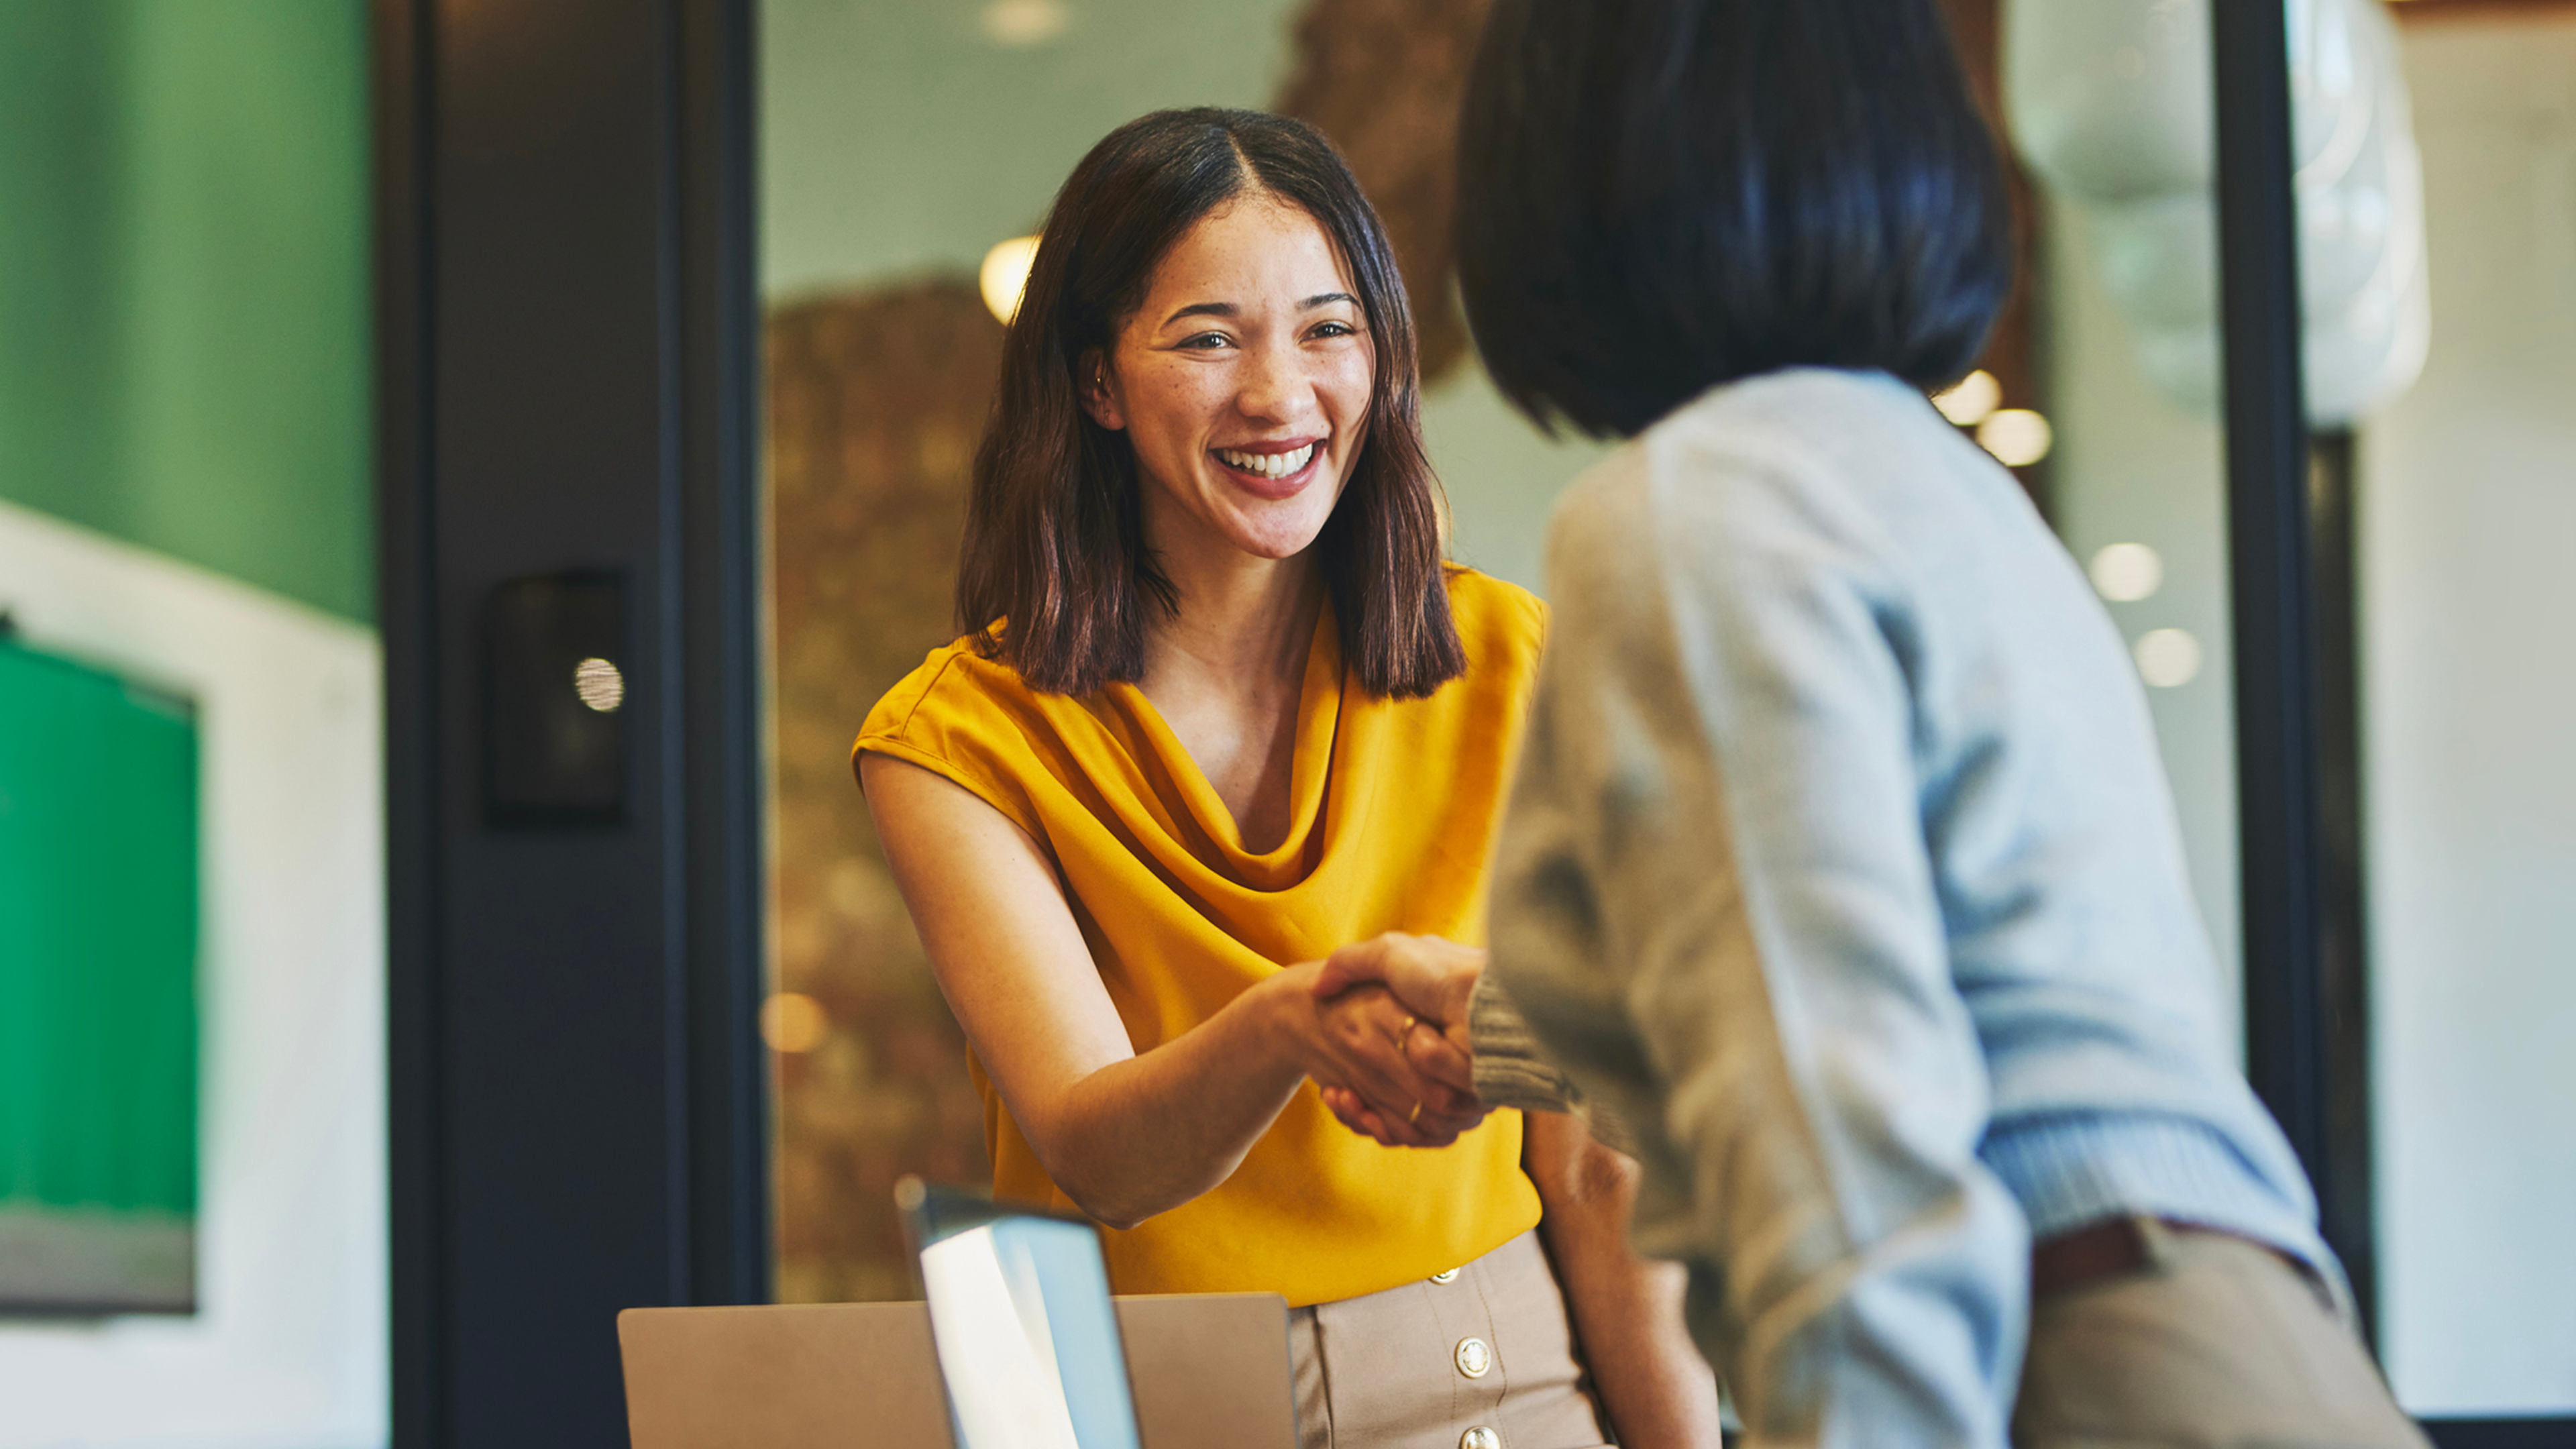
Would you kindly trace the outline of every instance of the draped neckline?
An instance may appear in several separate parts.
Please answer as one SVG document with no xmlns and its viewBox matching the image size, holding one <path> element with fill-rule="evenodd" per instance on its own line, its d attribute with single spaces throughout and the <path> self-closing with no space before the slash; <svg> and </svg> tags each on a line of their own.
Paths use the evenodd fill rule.
<svg viewBox="0 0 2576 1449">
<path fill-rule="evenodd" d="M 1317 863 L 1346 683 L 1336 621 L 1329 597 L 1322 604 L 1308 648 L 1295 725 L 1288 828 L 1274 849 L 1256 852 L 1246 848 L 1240 824 L 1196 761 L 1143 690 L 1130 682 L 1112 683 L 1105 691 L 1106 699 L 1131 728 L 1112 731 L 1131 752 L 1140 747 L 1152 757 L 1130 780 L 1144 793 L 1165 796 L 1157 802 L 1135 801 L 1145 813 L 1177 822 L 1185 818 L 1216 857 L 1202 862 L 1254 890 L 1275 890 L 1296 883 Z"/>
</svg>

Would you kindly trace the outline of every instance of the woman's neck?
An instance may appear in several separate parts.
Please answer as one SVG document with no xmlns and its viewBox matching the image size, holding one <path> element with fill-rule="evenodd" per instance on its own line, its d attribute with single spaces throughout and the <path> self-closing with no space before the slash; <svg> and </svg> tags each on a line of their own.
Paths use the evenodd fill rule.
<svg viewBox="0 0 2576 1449">
<path fill-rule="evenodd" d="M 1232 816 L 1244 849 L 1265 853 L 1283 843 L 1291 824 L 1296 731 L 1307 660 L 1326 589 L 1312 548 L 1283 561 L 1249 555 L 1222 538 L 1156 522 L 1149 513 L 1147 535 L 1164 576 L 1174 586 L 1179 607 L 1170 615 L 1149 614 L 1141 688 Z"/>
<path fill-rule="evenodd" d="M 1191 692 L 1211 686 L 1250 700 L 1301 688 L 1306 658 L 1325 591 L 1313 550 L 1282 560 L 1258 558 L 1226 545 L 1158 547 L 1156 562 L 1174 588 L 1179 608 L 1173 614 L 1149 613 L 1143 686 L 1154 697 L 1157 678 Z"/>
</svg>

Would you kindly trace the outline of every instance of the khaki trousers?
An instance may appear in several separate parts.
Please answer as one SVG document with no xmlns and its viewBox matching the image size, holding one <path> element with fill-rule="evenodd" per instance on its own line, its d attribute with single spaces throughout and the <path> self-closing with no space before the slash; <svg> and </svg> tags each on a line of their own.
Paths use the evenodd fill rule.
<svg viewBox="0 0 2576 1449">
<path fill-rule="evenodd" d="M 2037 1303 L 2011 1436 L 2016 1449 L 2428 1449 L 2427 1440 L 2396 1404 L 2361 1345 L 2321 1288 L 2280 1258 L 2244 1240 L 2213 1233 L 2178 1231 L 2151 1219 L 2138 1220 L 2150 1261 L 2143 1269 L 2042 1297 Z"/>
<path fill-rule="evenodd" d="M 1575 1351 L 1567 1308 L 1535 1229 L 1457 1270 L 1453 1278 L 1404 1284 L 1374 1294 L 1292 1310 L 1290 1332 L 1300 1449 L 1583 1449 L 1606 1440 Z"/>
</svg>

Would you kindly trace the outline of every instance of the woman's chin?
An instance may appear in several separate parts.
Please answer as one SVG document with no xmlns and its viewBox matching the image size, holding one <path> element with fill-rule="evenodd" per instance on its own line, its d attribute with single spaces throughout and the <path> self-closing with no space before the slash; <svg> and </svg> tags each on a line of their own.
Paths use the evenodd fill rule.
<svg viewBox="0 0 2576 1449">
<path fill-rule="evenodd" d="M 1246 499 L 1221 514 L 1220 531 L 1238 551 L 1258 558 L 1284 561 L 1310 549 L 1329 519 L 1332 489 L 1316 488 L 1291 499 L 1268 503 Z"/>
<path fill-rule="evenodd" d="M 1310 548 L 1321 530 L 1319 526 L 1313 529 L 1290 532 L 1266 530 L 1255 533 L 1237 533 L 1232 540 L 1238 551 L 1256 558 L 1273 561 L 1281 561 L 1296 557 Z"/>
</svg>

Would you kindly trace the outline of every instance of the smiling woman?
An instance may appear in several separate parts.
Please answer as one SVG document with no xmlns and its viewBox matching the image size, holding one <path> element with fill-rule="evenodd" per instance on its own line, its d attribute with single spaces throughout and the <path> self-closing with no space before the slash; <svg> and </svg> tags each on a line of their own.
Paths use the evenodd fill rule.
<svg viewBox="0 0 2576 1449">
<path fill-rule="evenodd" d="M 1084 411 L 1103 428 L 1126 433 L 1150 490 L 1142 500 L 1149 541 L 1178 529 L 1208 534 L 1259 558 L 1280 559 L 1297 554 L 1320 533 L 1365 438 L 1375 350 L 1360 303 L 1349 290 L 1335 249 L 1311 214 L 1266 195 L 1227 204 L 1187 232 L 1158 267 L 1153 288 L 1109 349 L 1087 349 L 1081 361 Z"/>
<path fill-rule="evenodd" d="M 1340 1129 L 1320 1089 L 1393 1088 L 1427 1026 L 1375 987 L 1318 999 L 1321 955 L 1389 932 L 1478 940 L 1497 815 L 1534 680 L 1544 614 L 1526 592 L 1444 562 L 1418 426 L 1412 322 L 1382 231 L 1337 154 L 1302 122 L 1203 109 L 1146 116 L 1099 143 L 1057 197 L 1008 339 L 993 417 L 976 463 L 958 602 L 962 639 L 934 653 L 873 710 L 855 748 L 887 858 L 971 1049 L 998 1194 L 1079 1210 L 1102 1222 L 1113 1284 L 1124 1293 L 1271 1291 L 1291 1302 L 1300 1431 L 1307 1444 L 1586 1446 L 1609 1439 L 1604 1410 L 1628 1445 L 1715 1441 L 1714 1389 L 1679 1328 L 1677 1282 L 1626 1253 L 1626 1168 L 1562 1115 L 1477 1117 L 1464 1095 L 1431 1085 L 1389 1133 L 1403 1153 Z"/>
<path fill-rule="evenodd" d="M 1463 668 L 1442 576 L 1435 487 L 1420 441 L 1414 336 L 1401 280 L 1374 214 L 1329 144 L 1304 124 L 1255 112 L 1160 112 L 1112 133 L 1074 171 L 1050 215 L 1008 343 L 994 419 L 980 451 L 959 592 L 959 624 L 1038 687 L 1078 694 L 1143 672 L 1147 597 L 1170 612 L 1178 601 L 1170 554 L 1147 539 L 1148 515 L 1188 493 L 1194 529 L 1224 517 L 1274 530 L 1270 545 L 1292 554 L 1312 541 L 1350 658 L 1371 690 L 1406 698 L 1428 692 Z M 1324 461 L 1284 496 L 1264 496 L 1274 462 L 1239 468 L 1213 456 L 1216 447 L 1263 458 L 1321 442 Z M 1009 645 L 987 626 L 1007 617 L 1014 625 Z"/>
</svg>

